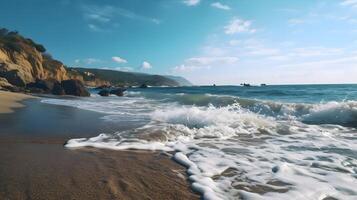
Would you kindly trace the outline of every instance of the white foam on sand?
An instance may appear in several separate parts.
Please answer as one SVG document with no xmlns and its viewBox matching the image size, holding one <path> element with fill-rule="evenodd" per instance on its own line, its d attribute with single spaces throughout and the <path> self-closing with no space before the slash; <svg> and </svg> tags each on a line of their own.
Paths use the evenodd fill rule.
<svg viewBox="0 0 357 200">
<path fill-rule="evenodd" d="M 104 109 L 97 103 L 69 102 L 61 103 L 85 109 L 97 110 L 111 115 L 115 115 L 123 110 L 129 113 L 139 115 L 144 114 L 150 117 L 150 123 L 134 130 L 125 131 L 112 134 L 102 134 L 92 138 L 70 139 L 66 145 L 67 148 L 77 148 L 88 146 L 118 150 L 127 149 L 140 149 L 170 151 L 175 152 L 173 158 L 179 163 L 185 166 L 194 190 L 201 193 L 204 199 L 312 199 L 323 199 L 329 197 L 340 199 L 357 199 L 357 131 L 353 128 L 341 127 L 339 123 L 327 125 L 320 125 L 304 124 L 302 119 L 323 119 L 328 121 L 339 122 L 344 120 L 353 121 L 355 107 L 353 102 L 332 103 L 316 105 L 284 105 L 284 112 L 291 117 L 283 117 L 259 114 L 240 107 L 239 104 L 224 107 L 204 106 L 206 107 L 155 104 L 144 100 L 141 105 L 114 102 Z M 326 116 L 338 116 L 332 119 Z M 109 106 L 117 106 L 111 110 Z M 137 105 L 140 110 L 135 110 Z"/>
</svg>

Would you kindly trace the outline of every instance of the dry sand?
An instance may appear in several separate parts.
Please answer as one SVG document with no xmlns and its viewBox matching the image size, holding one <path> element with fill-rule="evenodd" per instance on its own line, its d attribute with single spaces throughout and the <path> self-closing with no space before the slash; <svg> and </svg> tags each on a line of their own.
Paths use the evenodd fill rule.
<svg viewBox="0 0 357 200">
<path fill-rule="evenodd" d="M 18 108 L 23 107 L 23 104 L 20 103 L 20 101 L 30 98 L 35 98 L 32 96 L 20 93 L 16 93 L 3 91 L 0 91 L 0 113 L 10 113 L 14 112 L 14 108 Z"/>
</svg>

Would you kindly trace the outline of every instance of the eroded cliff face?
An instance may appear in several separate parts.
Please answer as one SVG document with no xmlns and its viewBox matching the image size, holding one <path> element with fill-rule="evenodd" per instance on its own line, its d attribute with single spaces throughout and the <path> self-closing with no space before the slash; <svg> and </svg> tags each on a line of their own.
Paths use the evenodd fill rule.
<svg viewBox="0 0 357 200">
<path fill-rule="evenodd" d="M 60 81 L 69 79 L 67 75 L 67 71 L 62 63 L 56 60 L 44 59 L 44 56 L 33 47 L 27 46 L 23 46 L 23 48 L 16 50 L 9 49 L 0 46 L 0 76 L 5 78 L 12 84 L 18 86 L 23 86 L 29 83 L 33 82 L 38 79 L 43 80 L 52 79 Z"/>
<path fill-rule="evenodd" d="M 95 87 L 98 86 L 111 84 L 107 81 L 104 81 L 99 79 L 94 76 L 91 76 L 84 73 L 74 72 L 68 71 L 62 62 L 54 59 L 48 54 L 44 53 L 45 49 L 41 46 L 43 50 L 38 47 L 40 46 L 31 40 L 27 39 L 16 33 L 7 33 L 0 35 L 0 77 L 4 78 L 11 84 L 17 87 L 25 87 L 27 84 L 36 82 L 38 80 L 54 80 L 59 82 L 71 79 L 79 80 L 86 85 Z"/>
<path fill-rule="evenodd" d="M 90 93 L 86 89 L 85 85 L 94 87 L 105 84 L 110 86 L 110 83 L 106 81 L 102 81 L 92 74 L 84 72 L 79 72 L 75 70 L 67 70 L 63 63 L 52 58 L 50 54 L 46 53 L 46 49 L 42 45 L 22 36 L 15 31 L 9 31 L 3 28 L 0 28 L 0 90 L 6 90 L 14 92 L 39 93 L 44 94 L 64 95 L 85 96 L 90 96 Z"/>
<path fill-rule="evenodd" d="M 63 63 L 60 62 L 56 60 L 47 59 L 45 58 L 42 63 L 44 70 L 44 75 L 43 79 L 54 79 L 60 81 L 64 80 L 68 80 L 69 78 L 67 71 L 63 64 Z"/>
</svg>

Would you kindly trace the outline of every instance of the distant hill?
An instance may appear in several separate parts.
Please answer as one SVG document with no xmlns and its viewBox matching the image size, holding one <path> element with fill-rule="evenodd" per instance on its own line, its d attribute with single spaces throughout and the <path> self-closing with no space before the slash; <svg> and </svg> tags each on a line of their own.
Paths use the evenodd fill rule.
<svg viewBox="0 0 357 200">
<path fill-rule="evenodd" d="M 104 69 L 80 68 L 68 68 L 68 73 L 77 73 L 81 75 L 84 79 L 84 81 L 91 81 L 92 78 L 96 78 L 102 80 L 109 81 L 112 85 L 123 86 L 138 86 L 144 84 L 151 86 L 182 86 L 190 84 L 187 80 L 181 77 L 171 76 L 154 75 L 142 73 L 128 72 L 112 70 Z"/>
<path fill-rule="evenodd" d="M 174 80 L 180 84 L 180 86 L 192 86 L 193 84 L 191 82 L 184 78 L 179 76 L 176 76 L 166 75 L 167 78 Z"/>
</svg>

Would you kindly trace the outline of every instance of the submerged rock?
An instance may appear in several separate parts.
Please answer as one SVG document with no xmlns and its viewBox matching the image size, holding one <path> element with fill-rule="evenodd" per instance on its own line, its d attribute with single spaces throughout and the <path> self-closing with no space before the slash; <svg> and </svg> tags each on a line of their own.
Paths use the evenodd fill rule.
<svg viewBox="0 0 357 200">
<path fill-rule="evenodd" d="M 110 93 L 109 90 L 105 89 L 102 89 L 101 92 L 100 90 L 98 94 L 101 96 L 109 96 Z"/>
<path fill-rule="evenodd" d="M 112 90 L 111 89 L 110 94 L 113 94 L 119 96 L 124 96 L 124 92 L 127 90 L 124 88 L 117 88 Z"/>
<path fill-rule="evenodd" d="M 102 85 L 97 87 L 94 89 L 99 90 L 108 89 L 112 87 L 111 85 Z"/>
<path fill-rule="evenodd" d="M 81 82 L 77 80 L 66 80 L 61 82 L 61 85 L 65 92 L 65 94 L 69 95 L 80 96 L 86 97 L 90 96 L 90 94 L 85 87 L 82 82 Z"/>
<path fill-rule="evenodd" d="M 148 88 L 148 85 L 144 84 L 143 84 L 138 87 L 140 88 Z"/>
</svg>

